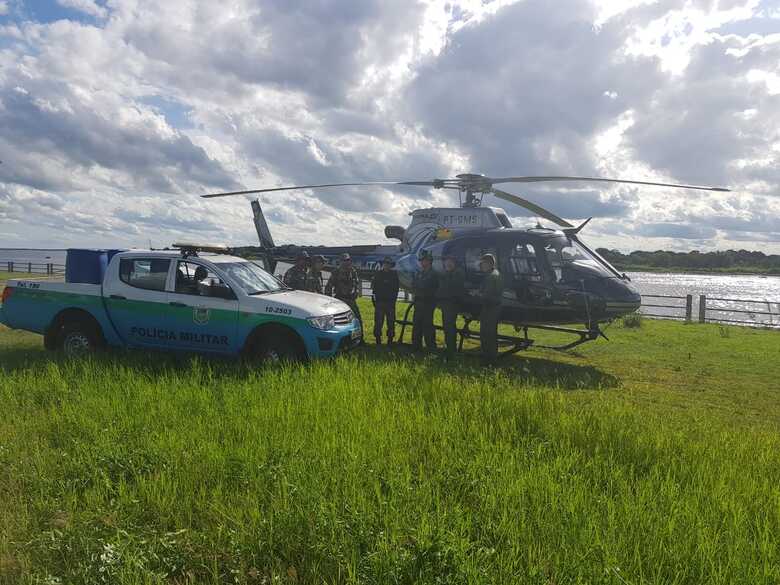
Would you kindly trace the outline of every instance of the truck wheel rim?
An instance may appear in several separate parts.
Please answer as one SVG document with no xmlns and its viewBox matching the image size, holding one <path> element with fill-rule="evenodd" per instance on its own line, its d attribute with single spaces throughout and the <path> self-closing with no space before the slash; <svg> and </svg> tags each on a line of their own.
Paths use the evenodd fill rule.
<svg viewBox="0 0 780 585">
<path fill-rule="evenodd" d="M 63 346 L 66 354 L 73 355 L 79 355 L 87 353 L 91 350 L 91 344 L 87 335 L 81 332 L 77 332 L 68 335 L 65 339 Z"/>
<path fill-rule="evenodd" d="M 274 348 L 269 348 L 263 356 L 265 360 L 272 362 L 279 362 L 281 358 L 280 353 Z"/>
</svg>

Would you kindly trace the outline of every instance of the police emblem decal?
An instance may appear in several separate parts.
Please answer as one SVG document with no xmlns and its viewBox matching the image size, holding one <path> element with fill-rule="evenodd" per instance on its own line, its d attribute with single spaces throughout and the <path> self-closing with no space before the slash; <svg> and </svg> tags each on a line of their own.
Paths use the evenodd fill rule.
<svg viewBox="0 0 780 585">
<path fill-rule="evenodd" d="M 193 322 L 197 324 L 202 325 L 209 323 L 210 314 L 210 310 L 207 308 L 193 307 Z"/>
</svg>

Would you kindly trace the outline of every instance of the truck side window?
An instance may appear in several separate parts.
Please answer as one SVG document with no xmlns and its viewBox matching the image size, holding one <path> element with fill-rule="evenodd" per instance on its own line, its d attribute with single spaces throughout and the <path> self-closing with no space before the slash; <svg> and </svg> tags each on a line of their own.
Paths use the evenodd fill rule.
<svg viewBox="0 0 780 585">
<path fill-rule="evenodd" d="M 203 285 L 213 282 L 222 283 L 221 279 L 215 274 L 199 264 L 183 261 L 179 261 L 177 265 L 175 284 L 175 293 L 203 296 L 208 296 L 208 291 Z"/>
<path fill-rule="evenodd" d="M 170 260 L 164 259 L 123 259 L 120 261 L 119 272 L 120 280 L 130 286 L 147 290 L 164 291 L 170 264 Z"/>
</svg>

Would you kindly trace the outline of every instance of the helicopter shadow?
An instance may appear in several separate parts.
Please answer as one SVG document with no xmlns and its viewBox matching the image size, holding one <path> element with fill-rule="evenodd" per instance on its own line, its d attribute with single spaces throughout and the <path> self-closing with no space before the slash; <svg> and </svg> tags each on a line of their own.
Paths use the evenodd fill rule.
<svg viewBox="0 0 780 585">
<path fill-rule="evenodd" d="M 400 359 L 414 360 L 422 363 L 434 375 L 453 375 L 469 379 L 483 377 L 487 374 L 500 374 L 520 384 L 563 390 L 602 390 L 620 387 L 621 382 L 619 378 L 592 365 L 577 365 L 535 356 L 508 355 L 499 359 L 495 365 L 485 366 L 481 365 L 479 352 L 469 351 L 460 353 L 453 359 L 445 361 L 441 353 L 415 354 L 409 346 L 383 347 L 367 346 L 356 351 L 362 359 L 375 362 L 396 362 Z"/>
</svg>

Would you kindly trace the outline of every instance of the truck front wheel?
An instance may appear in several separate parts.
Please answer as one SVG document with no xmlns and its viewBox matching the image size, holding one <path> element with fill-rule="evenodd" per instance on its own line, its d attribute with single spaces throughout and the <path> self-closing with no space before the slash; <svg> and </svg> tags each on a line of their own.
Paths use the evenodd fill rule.
<svg viewBox="0 0 780 585">
<path fill-rule="evenodd" d="M 86 355 L 95 352 L 99 346 L 99 337 L 94 328 L 83 322 L 76 321 L 64 324 L 60 332 L 57 346 L 65 355 L 73 357 Z"/>
<path fill-rule="evenodd" d="M 259 328 L 255 330 L 246 344 L 245 355 L 251 359 L 257 360 L 266 363 L 297 362 L 306 360 L 306 352 L 302 341 L 294 331 L 282 326 L 271 324 Z"/>
<path fill-rule="evenodd" d="M 259 342 L 256 347 L 256 357 L 261 361 L 267 363 L 294 362 L 300 359 L 297 349 L 290 339 L 285 336 L 283 336 L 278 339 L 266 339 Z"/>
</svg>

